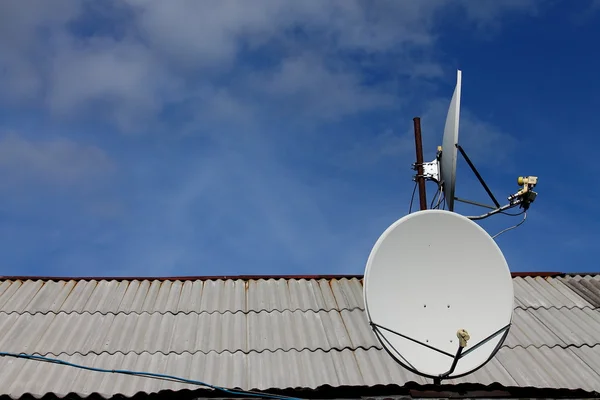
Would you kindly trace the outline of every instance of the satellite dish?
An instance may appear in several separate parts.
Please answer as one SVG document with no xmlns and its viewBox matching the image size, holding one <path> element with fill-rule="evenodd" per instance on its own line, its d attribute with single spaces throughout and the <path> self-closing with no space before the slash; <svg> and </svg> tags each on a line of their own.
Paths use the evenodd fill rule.
<svg viewBox="0 0 600 400">
<path fill-rule="evenodd" d="M 420 119 L 415 117 L 415 136 L 418 162 L 412 168 L 417 170 L 417 175 L 412 178 L 420 185 L 419 195 L 421 202 L 421 211 L 427 208 L 425 200 L 426 194 L 425 181 L 435 181 L 438 185 L 438 191 L 435 196 L 442 193 L 437 204 L 431 208 L 440 209 L 443 201 L 448 211 L 454 212 L 455 201 L 461 202 L 485 208 L 491 210 L 484 214 L 466 217 L 471 220 L 481 220 L 515 207 L 521 208 L 523 212 L 515 215 L 524 215 L 522 224 L 525 220 L 527 211 L 538 195 L 533 190 L 537 184 L 538 178 L 534 176 L 524 176 L 518 177 L 517 182 L 521 189 L 507 197 L 508 203 L 504 205 L 500 204 L 463 148 L 458 142 L 461 99 L 462 71 L 457 69 L 457 81 L 448 111 L 442 141 L 442 146 L 438 147 L 438 151 L 435 160 L 428 162 L 422 162 L 422 149 L 420 125 Z M 457 157 L 459 151 L 494 204 L 489 205 L 476 201 L 459 198 L 455 196 Z M 518 224 L 508 229 L 520 226 Z"/>
<path fill-rule="evenodd" d="M 376 336 L 386 351 L 401 365 L 412 372 L 439 381 L 466 375 L 485 365 L 497 352 L 509 331 L 513 310 L 513 283 L 507 263 L 495 241 L 477 224 L 464 216 L 446 210 L 426 210 L 410 214 L 394 222 L 378 239 L 368 258 L 364 278 L 364 295 L 367 317 Z"/>
<path fill-rule="evenodd" d="M 442 153 L 440 165 L 440 172 L 443 192 L 445 197 L 446 203 L 449 211 L 454 211 L 454 204 L 456 181 L 457 149 L 459 130 L 461 92 L 461 81 L 462 73 L 459 69 L 457 72 L 457 82 L 448 111 L 444 131 L 442 143 Z"/>
<path fill-rule="evenodd" d="M 408 215 L 393 223 L 379 238 L 370 253 L 364 275 L 364 301 L 370 326 L 383 347 L 400 365 L 417 374 L 434 379 L 434 383 L 464 376 L 480 368 L 492 359 L 504 342 L 511 325 L 514 303 L 513 283 L 508 265 L 494 238 L 503 233 L 519 226 L 524 222 L 529 208 L 538 195 L 534 190 L 538 180 L 537 176 L 521 176 L 516 180 L 521 189 L 507 197 L 508 204 L 500 204 L 463 148 L 458 142 L 461 96 L 462 72 L 457 70 L 457 81 L 448 111 L 442 142 L 433 161 L 423 162 L 420 118 L 414 118 L 416 156 L 413 198 L 418 184 L 421 211 L 412 213 L 412 198 Z M 491 205 L 455 196 L 457 158 L 458 152 L 463 157 L 492 201 Z M 500 232 L 492 237 L 474 221 L 487 218 L 493 215 L 523 216 L 523 221 Z M 454 211 L 455 202 L 462 202 L 491 210 L 481 215 L 463 216 Z M 426 200 L 426 181 L 437 182 L 437 192 L 428 211 Z M 519 206 L 522 212 L 509 214 L 505 211 Z"/>
</svg>

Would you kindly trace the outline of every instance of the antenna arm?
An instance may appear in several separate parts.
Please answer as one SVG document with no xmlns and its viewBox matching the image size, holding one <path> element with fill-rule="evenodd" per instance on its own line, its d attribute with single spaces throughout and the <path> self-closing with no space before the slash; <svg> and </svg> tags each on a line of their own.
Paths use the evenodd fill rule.
<svg viewBox="0 0 600 400">
<path fill-rule="evenodd" d="M 518 184 L 523 186 L 521 190 L 507 197 L 510 203 L 506 205 L 493 210 L 485 214 L 477 216 L 468 216 L 467 218 L 471 220 L 480 220 L 514 207 L 518 205 L 526 212 L 537 197 L 537 193 L 532 190 L 537 184 L 537 177 L 533 176 L 526 177 L 518 177 Z M 455 198 L 455 200 L 483 207 L 490 207 L 483 204 L 461 199 Z"/>
<path fill-rule="evenodd" d="M 460 329 L 457 333 L 457 337 L 459 340 L 459 346 L 455 355 L 452 363 L 450 369 L 446 373 L 442 374 L 438 377 L 438 382 L 441 382 L 441 379 L 447 378 L 451 374 L 453 373 L 456 367 L 458 360 L 461 358 L 463 350 L 467 345 L 467 341 L 470 340 L 470 336 L 466 330 Z"/>
<path fill-rule="evenodd" d="M 481 184 L 496 207 L 499 208 L 501 207 L 499 203 L 495 197 L 474 165 L 471 161 L 462 147 L 458 144 L 456 144 L 456 147 L 463 157 Z"/>
<path fill-rule="evenodd" d="M 470 200 L 459 198 L 455 196 L 454 199 L 456 201 L 461 202 L 467 204 L 474 205 L 479 207 L 486 208 L 491 210 L 495 210 L 497 208 L 496 207 L 481 203 Z"/>
</svg>

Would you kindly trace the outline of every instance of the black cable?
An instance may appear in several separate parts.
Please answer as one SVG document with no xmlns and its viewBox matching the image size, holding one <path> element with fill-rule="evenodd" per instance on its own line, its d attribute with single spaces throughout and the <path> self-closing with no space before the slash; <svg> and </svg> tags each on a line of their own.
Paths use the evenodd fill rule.
<svg viewBox="0 0 600 400">
<path fill-rule="evenodd" d="M 509 213 L 505 212 L 505 211 L 499 213 L 509 216 L 519 216 L 525 213 L 526 211 L 524 210 L 518 213 Z"/>
<path fill-rule="evenodd" d="M 494 239 L 500 235 L 508 231 L 516 228 L 523 224 L 526 220 L 527 216 L 527 214 L 525 211 L 524 214 L 523 218 L 519 223 L 515 225 L 505 229 L 501 231 L 492 237 Z"/>
<path fill-rule="evenodd" d="M 35 355 L 22 353 L 16 354 L 17 353 L 0 352 L 0 356 L 11 357 L 63 365 L 96 372 L 109 373 L 113 373 L 138 376 L 156 379 L 160 380 L 173 381 L 211 388 L 232 395 L 236 395 L 283 400 L 299 400 L 301 399 L 291 397 L 275 395 L 272 394 L 249 391 L 230 389 L 210 384 L 195 380 L 168 375 L 148 372 L 143 372 L 127 370 L 113 370 L 91 367 L 72 363 L 58 359 Z"/>
<path fill-rule="evenodd" d="M 410 202 L 409 209 L 408 213 L 410 214 L 412 212 L 412 208 L 415 195 L 418 183 L 416 181 L 415 183 L 412 194 Z"/>
<path fill-rule="evenodd" d="M 434 204 L 436 200 L 439 196 L 441 192 L 441 189 L 439 185 L 438 184 L 438 188 L 435 193 L 430 205 L 430 209 L 433 209 L 439 207 L 439 201 L 434 208 Z"/>
</svg>

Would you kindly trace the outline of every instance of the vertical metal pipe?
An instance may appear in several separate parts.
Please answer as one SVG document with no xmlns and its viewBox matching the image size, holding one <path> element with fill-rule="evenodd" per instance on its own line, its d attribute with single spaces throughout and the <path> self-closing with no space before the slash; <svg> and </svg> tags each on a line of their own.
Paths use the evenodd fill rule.
<svg viewBox="0 0 600 400">
<path fill-rule="evenodd" d="M 423 176 L 424 173 L 423 168 L 423 153 L 422 142 L 420 118 L 418 117 L 413 118 L 416 150 L 416 159 L 417 181 L 419 189 L 420 207 L 421 210 L 427 210 L 426 189 L 426 184 L 425 180 Z"/>
</svg>

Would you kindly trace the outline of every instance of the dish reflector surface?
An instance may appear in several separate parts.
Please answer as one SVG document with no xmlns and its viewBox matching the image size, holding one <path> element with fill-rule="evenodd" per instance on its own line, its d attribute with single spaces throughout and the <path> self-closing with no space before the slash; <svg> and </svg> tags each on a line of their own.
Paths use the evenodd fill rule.
<svg viewBox="0 0 600 400">
<path fill-rule="evenodd" d="M 468 350 L 511 323 L 513 308 L 513 284 L 508 265 L 501 251 L 493 239 L 476 223 L 457 213 L 441 210 L 426 210 L 410 214 L 393 223 L 381 236 L 374 246 L 368 259 L 364 279 L 364 299 L 369 322 L 385 329 L 375 328 L 376 335 L 384 348 L 404 367 L 423 376 L 436 377 L 449 371 L 458 348 L 457 330 L 464 329 L 471 336 L 450 378 L 465 375 L 482 366 L 491 359 L 506 337 L 501 333 L 474 350 Z M 403 335 L 450 354 L 443 354 L 395 334 Z"/>
<path fill-rule="evenodd" d="M 443 190 L 448 210 L 454 211 L 454 203 L 456 180 L 457 148 L 459 129 L 461 90 L 461 83 L 462 73 L 459 69 L 457 72 L 457 82 L 449 108 L 445 125 L 442 144 L 441 173 L 441 177 L 443 184 Z"/>
</svg>

